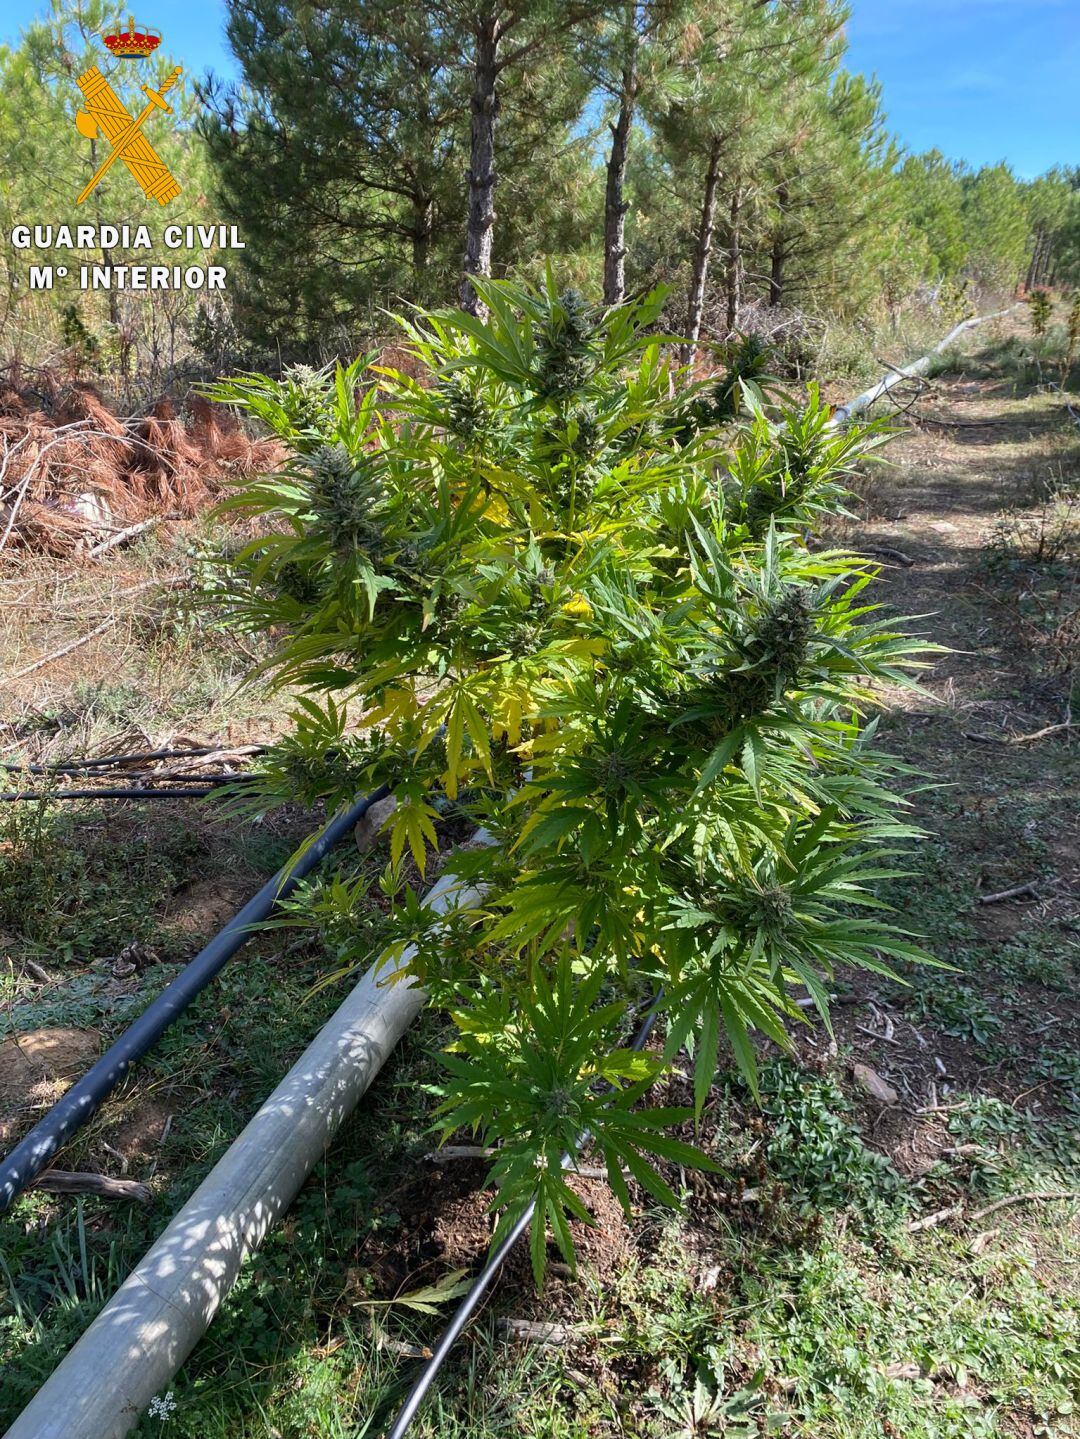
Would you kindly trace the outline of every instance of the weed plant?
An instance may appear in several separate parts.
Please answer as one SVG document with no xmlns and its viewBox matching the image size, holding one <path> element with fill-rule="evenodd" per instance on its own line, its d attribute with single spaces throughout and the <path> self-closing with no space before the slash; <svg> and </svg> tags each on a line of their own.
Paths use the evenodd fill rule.
<svg viewBox="0 0 1080 1439">
<path fill-rule="evenodd" d="M 724 1043 L 756 1091 L 755 1033 L 786 1049 L 800 988 L 825 1012 L 834 967 L 919 960 L 922 951 L 882 914 L 874 885 L 895 873 L 895 846 L 912 834 L 896 792 L 897 766 L 873 746 L 875 684 L 907 682 L 921 647 L 880 616 L 865 594 L 875 568 L 863 559 L 808 543 L 818 521 L 843 510 L 849 478 L 887 438 L 880 424 L 836 432 L 815 390 L 804 408 L 766 413 L 759 391 L 746 384 L 739 414 L 717 414 L 710 394 L 673 372 L 654 328 L 663 293 L 603 312 L 549 279 L 545 290 L 479 281 L 491 318 L 418 311 L 401 324 L 418 379 L 362 359 L 347 367 L 225 381 L 213 395 L 263 420 L 293 452 L 281 474 L 240 485 L 225 507 L 265 530 L 231 561 L 230 616 L 250 632 L 277 636 L 264 670 L 301 693 L 292 734 L 271 754 L 256 803 L 346 801 L 360 788 L 391 783 L 398 805 L 388 824 L 392 867 L 407 854 L 423 876 L 447 819 L 484 829 L 492 842 L 455 853 L 452 870 L 485 890 L 482 906 L 437 927 L 409 883 L 390 884 L 386 964 L 416 946 L 407 969 L 454 1022 L 438 1119 L 444 1133 L 468 1127 L 493 1147 L 498 1237 L 535 1192 L 532 1263 L 543 1273 L 547 1228 L 573 1263 L 568 1216 L 589 1217 L 563 1176 L 562 1156 L 592 1143 L 615 1193 L 629 1207 L 624 1169 L 658 1202 L 675 1203 L 665 1166 L 716 1164 L 672 1131 L 685 1112 L 643 1101 L 688 1042 L 695 1052 L 694 1103 L 700 1114 Z M 625 1047 L 640 1005 L 659 992 L 664 1048 L 640 1055 Z M 371 962 L 370 937 L 342 925 L 334 938 L 343 971 Z M 357 896 L 339 892 L 345 918 Z"/>
</svg>

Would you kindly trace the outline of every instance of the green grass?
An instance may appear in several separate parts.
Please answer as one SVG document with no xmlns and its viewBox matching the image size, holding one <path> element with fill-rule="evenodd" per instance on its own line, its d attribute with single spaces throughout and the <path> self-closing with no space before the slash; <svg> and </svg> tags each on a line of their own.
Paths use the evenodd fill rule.
<svg viewBox="0 0 1080 1439">
<path fill-rule="evenodd" d="M 133 823 L 129 814 L 106 819 L 99 804 L 34 802 L 4 806 L 0 812 L 0 930 L 12 935 L 13 958 L 24 954 L 54 964 L 78 962 L 118 953 L 127 943 L 142 942 L 169 949 L 171 936 L 163 933 L 158 915 L 171 895 L 212 853 L 211 828 L 198 812 L 163 817 L 143 809 Z"/>
<path fill-rule="evenodd" d="M 767 1175 L 767 1204 L 735 1210 L 694 1198 L 682 1219 L 643 1210 L 623 1271 L 603 1282 L 586 1269 L 577 1285 L 557 1284 L 538 1302 L 520 1280 L 503 1284 L 495 1312 L 542 1315 L 551 1304 L 582 1336 L 568 1351 L 507 1348 L 487 1313 L 453 1357 L 415 1431 L 418 1436 L 585 1436 L 774 1433 L 845 1439 L 947 1439 L 1027 1433 L 1055 1436 L 1076 1433 L 1069 1406 L 1077 1381 L 1077 1325 L 1075 1205 L 1023 1205 L 994 1219 L 1001 1235 L 975 1256 L 970 1227 L 906 1233 L 906 1218 L 966 1193 L 975 1204 L 1012 1191 L 1079 1183 L 1071 1124 L 1043 1121 L 988 1096 L 961 1095 L 947 1120 L 951 1143 L 981 1146 L 981 1154 L 942 1161 L 918 1181 L 903 1179 L 859 1128 L 839 1070 L 808 1074 L 785 1061 L 765 1067 L 763 1111 L 757 1120 L 736 1077 L 723 1079 L 711 1110 L 711 1144 L 745 1183 Z M 269 1237 L 173 1387 L 171 1413 L 144 1419 L 136 1433 L 208 1439 L 335 1439 L 382 1432 L 416 1368 L 384 1344 L 431 1342 L 441 1322 L 398 1305 L 374 1307 L 365 1246 L 392 1241 L 402 1224 L 393 1187 L 425 1146 L 423 1091 L 435 1079 L 434 1034 L 411 1036 L 281 1226 Z M 319 964 L 309 952 L 281 960 L 282 935 L 262 938 L 170 1034 L 139 1076 L 175 1113 L 149 1213 L 87 1199 L 75 1205 L 31 1194 L 0 1227 L 9 1293 L 0 1339 L 10 1355 L 0 1421 L 11 1419 L 283 1071 L 292 1053 L 336 1000 L 332 991 L 297 1011 Z M 1020 957 L 1052 951 L 1045 935 L 1007 946 L 998 979 L 1007 988 Z M 918 881 L 943 910 L 956 903 L 933 865 Z M 932 1008 L 941 976 L 915 975 L 917 1003 Z M 954 953 L 975 957 L 965 925 L 957 924 Z M 761 1159 L 740 1159 L 757 1140 Z"/>
</svg>

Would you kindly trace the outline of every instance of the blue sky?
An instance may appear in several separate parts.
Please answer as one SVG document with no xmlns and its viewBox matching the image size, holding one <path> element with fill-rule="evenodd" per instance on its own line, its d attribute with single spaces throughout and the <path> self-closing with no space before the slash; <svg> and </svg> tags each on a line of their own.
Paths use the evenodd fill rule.
<svg viewBox="0 0 1080 1439">
<path fill-rule="evenodd" d="M 1030 177 L 1056 163 L 1080 163 L 1080 0 L 852 0 L 847 68 L 876 74 L 881 81 L 890 127 L 905 146 L 916 151 L 933 147 L 975 165 L 1007 159 L 1021 176 Z M 134 12 L 162 31 L 169 50 L 190 69 L 232 74 L 233 66 L 224 37 L 225 0 L 140 0 Z M 21 28 L 46 8 L 42 0 L 3 0 L 0 41 L 15 41 Z"/>
<path fill-rule="evenodd" d="M 189 69 L 201 74 L 211 68 L 222 74 L 233 74 L 235 67 L 225 36 L 226 5 L 223 0 L 144 0 L 117 0 L 116 13 L 121 17 L 133 12 L 138 22 L 144 22 L 162 33 L 164 47 Z M 48 0 L 0 0 L 0 43 L 13 43 L 27 24 L 49 12 Z"/>
<path fill-rule="evenodd" d="M 1007 159 L 1019 175 L 1030 177 L 1057 163 L 1080 164 L 1080 0 L 854 0 L 848 32 L 848 68 L 878 75 L 891 128 L 908 148 L 917 151 L 934 147 L 976 165 Z"/>
</svg>

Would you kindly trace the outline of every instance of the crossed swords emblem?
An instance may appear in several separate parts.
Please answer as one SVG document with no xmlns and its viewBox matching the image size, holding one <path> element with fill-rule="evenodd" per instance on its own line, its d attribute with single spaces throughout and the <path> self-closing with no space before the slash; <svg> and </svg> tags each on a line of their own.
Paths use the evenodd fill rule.
<svg viewBox="0 0 1080 1439">
<path fill-rule="evenodd" d="M 95 65 L 78 78 L 77 83 L 86 101 L 86 108 L 77 112 L 75 123 L 79 133 L 94 140 L 100 132 L 112 146 L 110 153 L 97 169 L 78 197 L 77 204 L 84 203 L 117 159 L 121 159 L 147 196 L 165 206 L 181 192 L 181 187 L 161 160 L 142 131 L 144 124 L 157 108 L 170 115 L 173 109 L 164 99 L 164 94 L 175 85 L 183 69 L 178 65 L 157 91 L 146 84 L 142 88 L 148 102 L 137 118 L 131 115 Z"/>
</svg>

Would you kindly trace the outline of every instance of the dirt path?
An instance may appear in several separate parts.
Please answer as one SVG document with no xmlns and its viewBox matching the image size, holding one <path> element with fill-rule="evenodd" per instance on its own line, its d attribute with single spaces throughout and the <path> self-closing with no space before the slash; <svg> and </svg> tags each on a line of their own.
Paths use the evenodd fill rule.
<svg viewBox="0 0 1080 1439">
<path fill-rule="evenodd" d="M 1076 1104 L 1080 1065 L 1080 1004 L 1076 994 L 1080 792 L 1076 732 L 1061 726 L 1069 714 L 1071 673 L 1077 661 L 1077 511 L 1062 500 L 1046 500 L 1080 477 L 1080 441 L 1057 396 L 1023 392 L 986 357 L 975 357 L 963 377 L 940 379 L 916 409 L 946 423 L 917 425 L 892 444 L 888 464 L 867 484 L 861 519 L 844 533 L 845 542 L 886 559 L 878 595 L 898 614 L 924 617 L 918 625 L 930 640 L 947 647 L 925 682 L 925 695 L 897 694 L 885 722 L 885 743 L 935 782 L 916 798 L 916 815 L 928 832 L 917 855 L 919 873 L 895 892 L 907 922 L 927 936 L 928 948 L 960 971 L 957 976 L 923 977 L 898 1001 L 905 1013 L 939 1031 L 932 1047 L 908 1030 L 889 1046 L 865 1037 L 866 1016 L 846 1016 L 841 1026 L 854 1048 L 871 1051 L 888 1079 L 924 1107 L 960 1087 L 1014 1101 L 1026 1091 L 1045 1112 Z M 896 1116 L 876 1134 L 903 1170 L 919 1172 L 935 1155 L 922 1124 Z M 1032 888 L 994 903 L 985 898 L 1030 884 Z"/>
<path fill-rule="evenodd" d="M 1029 738 L 1063 722 L 1069 713 L 1070 671 L 1077 661 L 1079 586 L 1075 564 L 1080 511 L 1046 505 L 1047 489 L 1076 482 L 1080 469 L 1080 435 L 1070 428 L 1059 399 L 1048 395 L 1016 396 L 1006 378 L 942 380 L 918 412 L 945 419 L 945 425 L 921 425 L 894 444 L 890 464 L 866 494 L 866 518 L 848 537 L 858 548 L 894 548 L 914 563 L 891 562 L 884 576 L 885 599 L 898 613 L 926 617 L 921 626 L 930 639 L 947 647 L 925 684 L 929 698 L 900 696 L 894 726 L 911 758 L 957 787 L 952 796 L 932 795 L 921 807 L 928 820 L 947 819 L 952 811 L 1008 809 L 1013 815 L 1025 800 L 1077 800 L 1074 734 L 1062 730 Z M 1069 817 L 1062 808 L 1047 823 L 1008 827 L 1008 843 L 999 852 L 990 847 L 981 871 L 982 887 L 990 893 L 1043 876 L 1044 863 L 1024 867 L 1023 834 L 1040 830 L 1061 890 L 1076 890 L 1077 853 L 1063 824 Z M 1038 535 L 1046 524 L 1048 556 L 1038 557 Z M 1059 914 L 1066 912 L 1048 884 L 1043 893 Z"/>
</svg>

